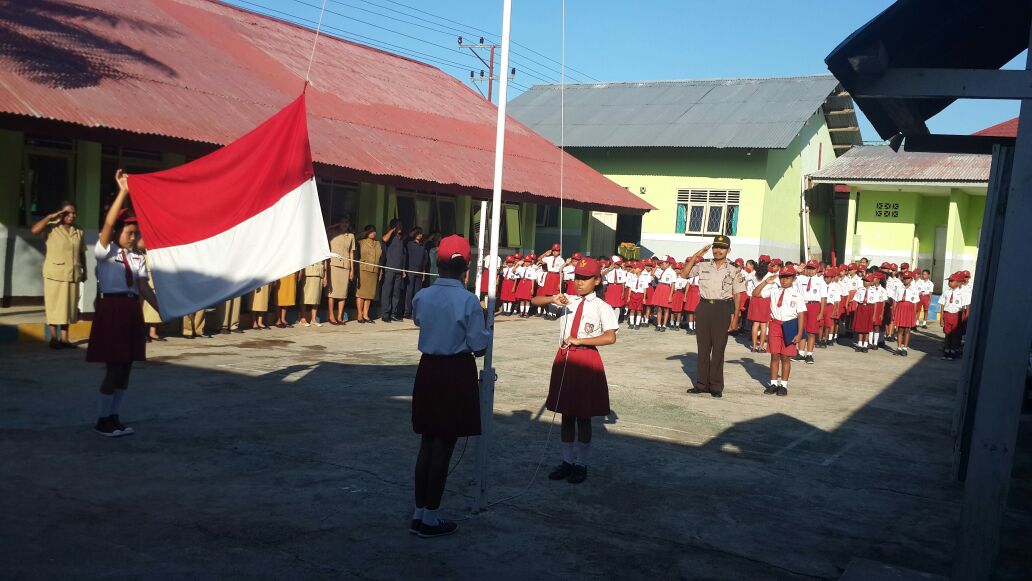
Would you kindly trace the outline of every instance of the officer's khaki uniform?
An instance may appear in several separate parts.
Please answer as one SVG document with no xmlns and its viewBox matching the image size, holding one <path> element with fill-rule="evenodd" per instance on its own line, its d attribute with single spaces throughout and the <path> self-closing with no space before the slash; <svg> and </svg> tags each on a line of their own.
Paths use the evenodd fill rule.
<svg viewBox="0 0 1032 581">
<path fill-rule="evenodd" d="M 356 246 L 355 236 L 351 233 L 342 232 L 337 228 L 332 228 L 327 231 L 329 241 L 330 251 L 340 256 L 339 258 L 335 256 L 330 258 L 330 271 L 328 297 L 335 299 L 346 299 L 349 291 L 351 275 L 353 266 L 350 261 L 351 255 Z"/>
<path fill-rule="evenodd" d="M 378 276 L 380 271 L 379 265 L 382 255 L 382 246 L 378 240 L 366 238 L 357 243 L 360 254 L 360 260 L 364 263 L 359 265 L 359 279 L 356 291 L 356 297 L 373 301 L 376 297 Z"/>
<path fill-rule="evenodd" d="M 724 355 L 728 339 L 729 328 L 734 307 L 733 297 L 738 293 L 745 291 L 745 282 L 738 267 L 726 259 L 722 267 L 718 268 L 713 261 L 709 260 L 693 266 L 688 278 L 699 277 L 700 302 L 696 312 L 696 337 L 698 346 L 697 385 L 698 389 L 720 395 L 724 389 L 723 372 Z"/>
<path fill-rule="evenodd" d="M 303 305 L 320 305 L 322 296 L 322 283 L 325 272 L 324 267 L 324 263 L 320 261 L 304 268 Z"/>
<path fill-rule="evenodd" d="M 182 321 L 183 337 L 200 336 L 205 335 L 205 310 L 202 309 L 192 314 L 185 315 Z"/>
<path fill-rule="evenodd" d="M 241 297 L 236 297 L 225 301 L 218 307 L 217 314 L 221 322 L 221 329 L 237 330 L 239 326 L 241 307 L 242 301 Z"/>
<path fill-rule="evenodd" d="M 68 229 L 59 224 L 47 225 L 43 270 L 44 298 L 47 325 L 68 325 L 77 321 L 79 296 L 79 283 L 83 280 L 85 260 L 83 241 L 83 231 L 75 227 Z"/>
<path fill-rule="evenodd" d="M 251 312 L 257 314 L 264 314 L 269 310 L 270 302 L 271 286 L 267 284 L 260 287 L 254 290 L 253 293 L 251 308 Z"/>
</svg>

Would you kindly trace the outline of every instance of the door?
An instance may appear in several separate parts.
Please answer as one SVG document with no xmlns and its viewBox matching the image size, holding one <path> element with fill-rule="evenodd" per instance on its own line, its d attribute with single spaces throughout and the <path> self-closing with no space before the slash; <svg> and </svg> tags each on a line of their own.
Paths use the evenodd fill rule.
<svg viewBox="0 0 1032 581">
<path fill-rule="evenodd" d="M 935 292 L 939 293 L 943 292 L 941 286 L 944 278 L 947 232 L 947 225 L 936 226 L 933 253 L 933 265 L 931 269 L 931 278 L 935 286 Z"/>
</svg>

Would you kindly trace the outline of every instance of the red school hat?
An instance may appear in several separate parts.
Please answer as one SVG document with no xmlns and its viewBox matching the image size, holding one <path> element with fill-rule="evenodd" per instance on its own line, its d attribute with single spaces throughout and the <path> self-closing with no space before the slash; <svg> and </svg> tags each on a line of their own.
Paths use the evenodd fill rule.
<svg viewBox="0 0 1032 581">
<path fill-rule="evenodd" d="M 854 263 L 850 263 L 847 267 L 847 268 L 849 271 L 853 271 L 855 272 L 858 268 L 858 266 Z"/>
<path fill-rule="evenodd" d="M 560 251 L 561 248 L 560 244 L 556 243 L 552 246 L 551 250 L 554 251 Z"/>
<path fill-rule="evenodd" d="M 865 275 L 863 280 L 866 282 L 873 283 L 875 282 L 877 277 L 872 273 L 872 274 Z"/>
<path fill-rule="evenodd" d="M 525 258 L 525 259 L 530 261 L 533 262 L 537 260 L 537 255 L 533 253 L 529 253 Z"/>
<path fill-rule="evenodd" d="M 742 258 L 737 258 L 733 263 L 740 267 L 744 267 L 745 262 L 744 261 Z"/>
<path fill-rule="evenodd" d="M 601 270 L 601 265 L 597 260 L 590 258 L 582 258 L 575 263 L 575 270 L 573 274 L 583 276 L 600 276 Z"/>
<path fill-rule="evenodd" d="M 679 270 L 683 270 L 684 268 L 684 263 L 680 262 L 677 262 L 675 265 L 675 269 Z"/>
<path fill-rule="evenodd" d="M 506 257 L 504 262 L 507 264 L 510 264 L 515 262 L 515 256 L 511 255 Z"/>
<path fill-rule="evenodd" d="M 833 278 L 839 276 L 839 270 L 834 267 L 830 267 L 824 270 L 824 274 L 825 278 Z"/>
<path fill-rule="evenodd" d="M 812 268 L 814 269 L 819 268 L 820 265 L 818 261 L 814 260 L 810 260 L 805 264 L 805 268 Z"/>
<path fill-rule="evenodd" d="M 790 265 L 782 269 L 778 273 L 779 277 L 785 277 L 796 276 L 797 272 L 794 267 Z"/>
<path fill-rule="evenodd" d="M 783 261 L 780 259 L 776 258 L 772 260 L 771 260 L 769 264 L 771 266 L 779 266 L 783 265 Z"/>
<path fill-rule="evenodd" d="M 960 273 L 963 278 L 969 278 L 971 277 L 971 273 L 969 271 L 965 270 L 963 271 L 960 272 Z"/>
<path fill-rule="evenodd" d="M 459 235 L 452 235 L 442 239 L 438 248 L 438 255 L 444 259 L 447 260 L 457 257 L 461 257 L 469 264 L 471 253 L 469 241 L 465 238 Z"/>
<path fill-rule="evenodd" d="M 914 277 L 913 273 L 907 270 L 904 270 L 901 274 L 901 279 L 913 279 Z"/>
<path fill-rule="evenodd" d="M 583 256 L 581 252 L 574 252 L 572 256 L 572 259 L 576 261 L 576 260 L 580 260 L 584 257 Z"/>
<path fill-rule="evenodd" d="M 910 270 L 910 266 L 909 263 L 904 262 L 899 265 L 900 269 L 906 271 L 906 270 Z"/>
<path fill-rule="evenodd" d="M 894 263 L 890 263 L 889 266 L 889 270 L 893 271 L 897 271 L 899 267 L 898 266 L 898 265 Z"/>
<path fill-rule="evenodd" d="M 765 254 L 759 256 L 758 261 L 761 262 L 771 262 L 771 259 L 769 255 Z"/>
</svg>

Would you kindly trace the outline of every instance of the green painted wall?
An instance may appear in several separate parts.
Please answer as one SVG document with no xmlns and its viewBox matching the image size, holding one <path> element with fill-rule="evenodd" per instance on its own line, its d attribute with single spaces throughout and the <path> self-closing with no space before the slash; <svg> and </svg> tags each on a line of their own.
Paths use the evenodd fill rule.
<svg viewBox="0 0 1032 581">
<path fill-rule="evenodd" d="M 727 189 L 742 190 L 737 236 L 758 237 L 762 218 L 767 179 L 765 151 L 694 149 L 600 148 L 568 148 L 568 152 L 657 208 L 643 216 L 642 231 L 649 233 L 674 234 L 676 225 L 677 190 L 682 189 Z M 578 227 L 579 221 L 571 223 L 564 219 L 564 227 Z M 645 188 L 645 194 L 641 195 L 641 188 Z"/>
<path fill-rule="evenodd" d="M 934 247 L 936 227 L 947 225 L 949 212 L 949 197 L 940 196 L 921 195 L 915 228 L 915 235 L 919 240 L 919 255 L 934 256 Z"/>
<path fill-rule="evenodd" d="M 951 253 L 956 257 L 964 254 L 966 249 L 966 239 L 969 235 L 966 225 L 968 213 L 968 195 L 959 190 L 953 189 L 950 193 L 949 220 L 949 227 L 947 235 L 947 252 Z"/>
<path fill-rule="evenodd" d="M 906 193 L 863 190 L 858 195 L 857 225 L 856 232 L 861 238 L 861 248 L 864 253 L 877 249 L 900 252 L 912 249 L 915 232 L 915 223 L 923 196 Z"/>
<path fill-rule="evenodd" d="M 0 224 L 14 225 L 18 223 L 19 200 L 22 196 L 22 190 L 21 179 L 24 154 L 24 136 L 21 132 L 5 130 L 0 130 Z"/>
<path fill-rule="evenodd" d="M 972 195 L 968 195 L 968 204 L 967 213 L 964 219 L 964 237 L 965 253 L 970 254 L 976 254 L 980 233 L 982 226 L 986 200 L 985 196 Z"/>
</svg>

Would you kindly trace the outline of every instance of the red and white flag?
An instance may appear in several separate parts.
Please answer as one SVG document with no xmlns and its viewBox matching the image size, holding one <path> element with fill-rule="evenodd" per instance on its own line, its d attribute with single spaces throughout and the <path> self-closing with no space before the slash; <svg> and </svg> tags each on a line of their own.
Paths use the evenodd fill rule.
<svg viewBox="0 0 1032 581">
<path fill-rule="evenodd" d="M 193 312 L 247 292 L 330 257 L 315 181 L 306 120 L 305 95 L 298 99 L 240 139 L 204 157 L 167 171 L 129 176 L 130 194 L 146 247 L 161 314 L 166 320 Z"/>
</svg>

